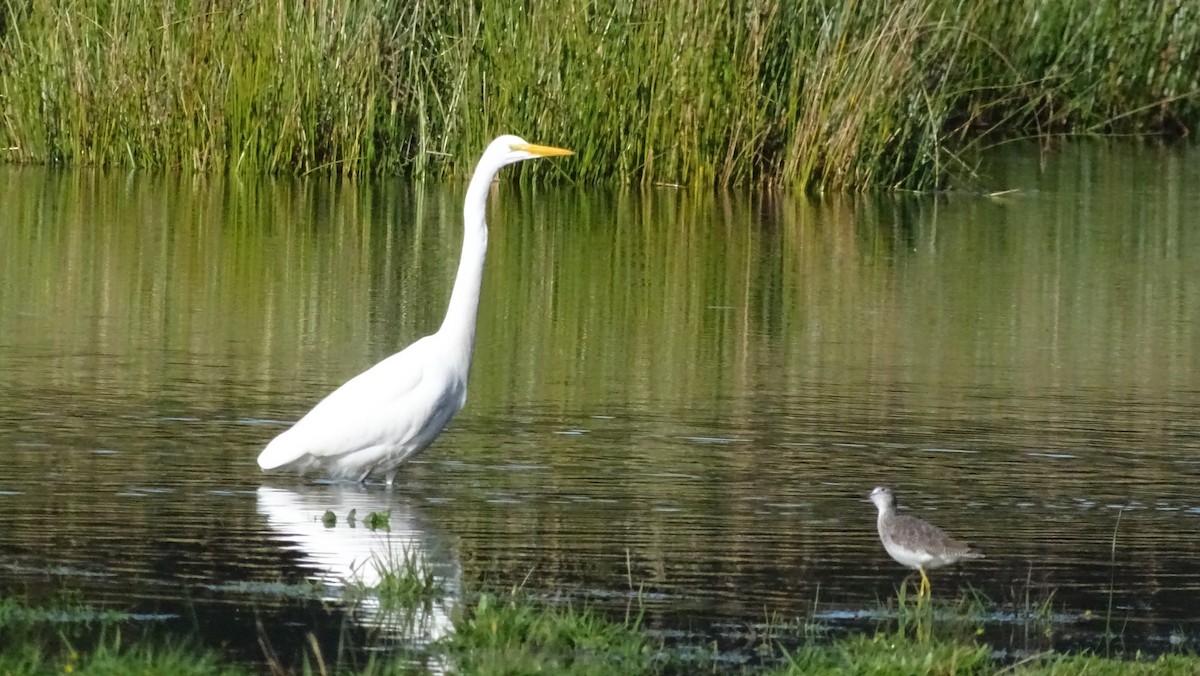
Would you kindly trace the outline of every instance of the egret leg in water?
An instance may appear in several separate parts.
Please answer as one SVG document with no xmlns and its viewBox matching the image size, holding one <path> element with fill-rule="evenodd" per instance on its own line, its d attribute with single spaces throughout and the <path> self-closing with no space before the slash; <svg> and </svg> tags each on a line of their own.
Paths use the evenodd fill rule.
<svg viewBox="0 0 1200 676">
<path fill-rule="evenodd" d="M 464 236 L 459 267 L 444 320 L 437 332 L 422 338 L 351 379 L 328 395 L 289 429 L 276 436 L 259 455 L 258 463 L 263 470 L 285 469 L 322 472 L 333 478 L 364 481 L 381 473 L 391 486 L 400 465 L 430 445 L 465 403 L 474 343 L 483 269 L 487 250 L 486 199 L 492 182 L 501 168 L 524 160 L 573 154 L 565 149 L 532 144 L 514 135 L 496 137 L 480 158 L 466 192 L 464 207 Z"/>
<path fill-rule="evenodd" d="M 914 516 L 897 514 L 895 498 L 891 490 L 885 487 L 876 487 L 869 496 L 878 509 L 877 527 L 880 539 L 887 553 L 897 562 L 920 573 L 922 582 L 918 593 L 918 599 L 931 595 L 931 587 L 926 571 L 954 563 L 960 560 L 983 558 L 983 554 L 971 549 L 967 544 L 953 538 L 936 526 Z"/>
</svg>

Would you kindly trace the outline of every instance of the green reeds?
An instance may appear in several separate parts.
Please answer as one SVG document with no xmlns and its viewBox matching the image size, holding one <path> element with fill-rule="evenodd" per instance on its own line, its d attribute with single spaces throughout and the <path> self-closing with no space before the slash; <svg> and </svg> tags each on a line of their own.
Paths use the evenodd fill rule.
<svg viewBox="0 0 1200 676">
<path fill-rule="evenodd" d="M 9 16 L 0 49 L 0 94 L 3 98 L 2 143 L 12 160 L 97 165 L 206 168 L 223 166 L 261 171 L 303 172 L 331 162 L 344 172 L 369 167 L 373 136 L 375 82 L 381 77 L 374 53 L 378 53 L 382 30 L 377 16 L 331 0 L 299 3 L 255 3 L 225 7 L 200 3 L 160 4 L 129 1 L 16 4 L 8 0 L 5 5 Z"/>
<path fill-rule="evenodd" d="M 969 165 L 973 148 L 1003 137 L 1066 133 L 1191 133 L 1200 125 L 1200 19 L 1191 0 L 1088 5 L 1062 0 L 989 3 L 982 0 L 854 0 L 848 3 L 758 0 L 741 4 L 555 0 L 531 4 L 486 0 L 470 3 L 348 3 L 325 0 L 220 5 L 187 2 L 148 5 L 127 0 L 79 0 L 64 2 L 0 0 L 0 161 L 278 172 L 408 172 L 419 175 L 464 174 L 488 138 L 505 131 L 576 150 L 573 161 L 519 170 L 580 180 L 683 184 L 781 183 L 811 189 L 936 188 Z"/>
</svg>

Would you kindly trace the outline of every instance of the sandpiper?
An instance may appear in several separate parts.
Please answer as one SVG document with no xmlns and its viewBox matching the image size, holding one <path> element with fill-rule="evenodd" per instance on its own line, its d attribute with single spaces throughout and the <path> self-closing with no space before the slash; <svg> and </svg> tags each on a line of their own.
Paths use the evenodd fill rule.
<svg viewBox="0 0 1200 676">
<path fill-rule="evenodd" d="M 953 538 L 939 528 L 914 516 L 895 514 L 895 498 L 891 490 L 885 487 L 877 487 L 870 493 L 870 499 L 878 509 L 877 525 L 880 538 L 887 553 L 897 562 L 920 572 L 922 581 L 918 596 L 929 594 L 931 590 L 926 571 L 954 563 L 960 560 L 983 558 L 983 554 L 972 550 L 967 544 Z"/>
</svg>

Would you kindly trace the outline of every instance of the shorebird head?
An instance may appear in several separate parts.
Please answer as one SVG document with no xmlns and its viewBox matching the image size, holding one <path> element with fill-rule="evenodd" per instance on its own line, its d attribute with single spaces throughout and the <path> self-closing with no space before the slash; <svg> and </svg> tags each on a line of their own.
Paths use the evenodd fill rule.
<svg viewBox="0 0 1200 676">
<path fill-rule="evenodd" d="M 895 499 L 891 490 L 887 487 L 879 486 L 872 491 L 869 496 L 871 500 L 881 512 L 893 510 L 895 506 Z"/>
</svg>

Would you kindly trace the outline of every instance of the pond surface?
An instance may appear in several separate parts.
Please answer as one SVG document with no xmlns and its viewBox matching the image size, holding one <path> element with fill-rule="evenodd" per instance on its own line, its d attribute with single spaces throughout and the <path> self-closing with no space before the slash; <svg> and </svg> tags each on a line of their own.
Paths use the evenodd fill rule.
<svg viewBox="0 0 1200 676">
<path fill-rule="evenodd" d="M 953 597 L 972 587 L 1001 605 L 1048 599 L 1063 619 L 1051 641 L 1094 646 L 1109 608 L 1128 645 L 1153 649 L 1200 639 L 1200 152 L 1069 147 L 1045 156 L 1028 147 L 993 157 L 983 184 L 1007 194 L 804 199 L 791 196 L 497 186 L 490 207 L 491 238 L 468 405 L 435 444 L 402 472 L 393 491 L 261 474 L 254 460 L 265 443 L 347 378 L 439 326 L 457 263 L 463 186 L 329 180 L 270 182 L 0 168 L 0 594 L 40 601 L 67 587 L 93 603 L 172 621 L 260 660 L 257 622 L 280 653 L 302 644 L 310 629 L 331 645 L 348 626 L 377 641 L 384 618 L 369 606 L 340 603 L 340 580 L 371 577 L 370 552 L 422 552 L 449 593 L 411 622 L 403 641 L 436 639 L 463 592 L 513 587 L 553 599 L 584 599 L 617 615 L 641 603 L 650 629 L 671 635 L 729 639 L 768 619 L 810 617 L 835 625 L 874 611 L 907 576 L 879 546 L 868 492 L 878 483 L 893 486 L 902 505 L 978 546 L 988 557 L 932 574 L 934 595 Z M 345 524 L 349 510 L 390 513 L 390 534 Z"/>
</svg>

